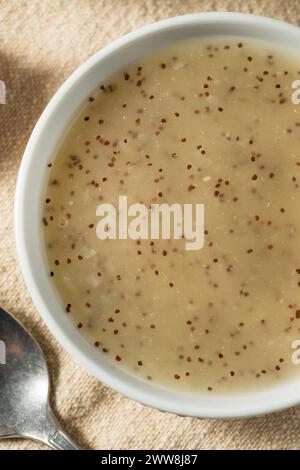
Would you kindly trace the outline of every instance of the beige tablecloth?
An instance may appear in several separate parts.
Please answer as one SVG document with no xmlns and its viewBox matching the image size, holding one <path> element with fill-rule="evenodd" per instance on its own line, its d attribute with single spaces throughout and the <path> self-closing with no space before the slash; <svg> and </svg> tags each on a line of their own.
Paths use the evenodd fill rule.
<svg viewBox="0 0 300 470">
<path fill-rule="evenodd" d="M 103 386 L 79 367 L 59 345 L 44 325 L 29 296 L 20 273 L 16 257 L 13 229 L 13 200 L 17 172 L 26 142 L 34 125 L 42 110 L 53 94 L 74 69 L 96 51 L 114 39 L 144 24 L 160 19 L 192 12 L 221 10 L 249 12 L 283 19 L 295 24 L 300 24 L 300 0 L 105 0 L 0 0 L 0 79 L 7 83 L 7 104 L 0 108 L 0 304 L 17 316 L 39 341 L 46 355 L 50 368 L 52 383 L 52 404 L 63 426 L 83 447 L 94 449 L 289 449 L 297 447 L 300 440 L 300 407 L 267 417 L 233 421 L 199 420 L 164 414 L 136 403 Z M 26 440 L 0 441 L 0 449 L 37 449 L 45 446 Z"/>
</svg>

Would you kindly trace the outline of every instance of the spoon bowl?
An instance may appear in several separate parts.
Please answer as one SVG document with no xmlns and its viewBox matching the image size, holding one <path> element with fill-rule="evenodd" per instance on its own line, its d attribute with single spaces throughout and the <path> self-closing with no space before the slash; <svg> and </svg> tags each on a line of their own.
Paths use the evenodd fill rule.
<svg viewBox="0 0 300 470">
<path fill-rule="evenodd" d="M 47 365 L 42 350 L 32 337 L 16 319 L 6 311 L 0 308 L 0 335 L 1 343 L 0 374 L 0 438 L 28 437 L 45 443 L 54 449 L 69 450 L 79 450 L 78 446 L 62 431 L 49 405 L 49 393 L 50 389 Z"/>
</svg>

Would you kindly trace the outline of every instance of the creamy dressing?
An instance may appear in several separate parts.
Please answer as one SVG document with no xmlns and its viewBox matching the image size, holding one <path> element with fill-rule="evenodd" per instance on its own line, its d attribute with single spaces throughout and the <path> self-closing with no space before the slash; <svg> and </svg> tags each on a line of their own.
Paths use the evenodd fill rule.
<svg viewBox="0 0 300 470">
<path fill-rule="evenodd" d="M 73 121 L 49 167 L 49 173 L 43 209 L 43 227 L 50 274 L 66 313 L 89 341 L 112 361 L 144 379 L 175 389 L 210 393 L 243 391 L 270 386 L 298 374 L 299 368 L 291 363 L 292 342 L 300 337 L 300 231 L 299 208 L 300 154 L 300 107 L 291 102 L 292 82 L 300 78 L 300 64 L 295 58 L 267 44 L 229 39 L 212 38 L 208 40 L 189 40 L 158 51 L 127 67 L 104 84 L 92 95 Z M 104 203 L 118 205 L 119 195 L 126 195 L 130 204 L 177 203 L 203 203 L 205 208 L 205 241 L 202 250 L 186 251 L 184 240 L 98 240 L 96 233 L 98 204 Z"/>
</svg>

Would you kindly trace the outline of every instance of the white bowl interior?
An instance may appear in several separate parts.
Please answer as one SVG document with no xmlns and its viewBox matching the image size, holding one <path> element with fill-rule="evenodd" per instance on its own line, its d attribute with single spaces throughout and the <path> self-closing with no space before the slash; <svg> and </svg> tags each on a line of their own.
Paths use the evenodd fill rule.
<svg viewBox="0 0 300 470">
<path fill-rule="evenodd" d="M 109 386 L 132 398 L 161 410 L 170 411 L 182 415 L 202 417 L 239 417 L 260 414 L 284 408 L 300 402 L 300 377 L 289 382 L 283 383 L 266 390 L 232 395 L 216 395 L 180 393 L 142 381 L 116 366 L 88 343 L 73 325 L 64 312 L 61 304 L 49 279 L 47 266 L 45 262 L 41 225 L 41 204 L 47 169 L 47 164 L 51 159 L 64 132 L 80 106 L 99 84 L 129 63 L 160 47 L 176 41 L 193 37 L 205 37 L 215 35 L 262 39 L 299 54 L 300 30 L 290 25 L 273 20 L 249 15 L 225 13 L 207 13 L 184 16 L 149 25 L 116 41 L 93 56 L 74 73 L 59 90 L 47 107 L 35 128 L 26 149 L 20 170 L 16 192 L 15 219 L 17 248 L 22 271 L 33 301 L 49 328 L 65 349 L 88 371 Z"/>
</svg>

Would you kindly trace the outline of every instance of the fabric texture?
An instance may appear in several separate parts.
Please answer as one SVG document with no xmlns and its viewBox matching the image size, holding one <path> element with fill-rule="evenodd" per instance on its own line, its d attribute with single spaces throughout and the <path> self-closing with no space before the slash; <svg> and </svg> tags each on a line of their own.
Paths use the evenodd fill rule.
<svg viewBox="0 0 300 470">
<path fill-rule="evenodd" d="M 44 107 L 57 89 L 74 70 L 92 54 L 116 38 L 146 23 L 181 14 L 204 11 L 239 11 L 274 17 L 300 25 L 300 0 L 82 0 L 0 0 L 0 80 L 5 81 L 7 88 L 7 104 L 0 106 L 0 175 L 1 189 L 0 212 L 0 305 L 13 313 L 29 330 L 39 342 L 48 361 L 52 385 L 51 401 L 54 409 L 63 427 L 84 448 L 95 449 L 294 449 L 298 447 L 300 432 L 300 407 L 264 417 L 250 419 L 225 421 L 184 418 L 154 410 L 128 399 L 109 389 L 90 376 L 62 349 L 43 323 L 30 298 L 19 269 L 14 242 L 13 205 L 16 177 L 24 148 L 35 123 Z M 0 449 L 46 449 L 43 445 L 27 440 L 0 440 Z"/>
</svg>

